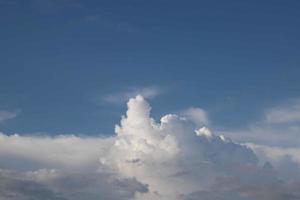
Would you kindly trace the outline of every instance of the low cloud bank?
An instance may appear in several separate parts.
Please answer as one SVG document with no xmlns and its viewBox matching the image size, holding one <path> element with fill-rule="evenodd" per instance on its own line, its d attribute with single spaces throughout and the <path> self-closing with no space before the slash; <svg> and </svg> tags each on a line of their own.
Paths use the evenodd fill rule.
<svg viewBox="0 0 300 200">
<path fill-rule="evenodd" d="M 125 199 L 146 200 L 159 200 L 204 199 L 225 200 L 229 199 L 242 200 L 256 199 L 261 200 L 291 200 L 300 198 L 300 187 L 296 180 L 290 181 L 282 181 L 272 164 L 260 160 L 250 147 L 236 143 L 222 135 L 216 135 L 207 127 L 199 127 L 199 124 L 208 125 L 208 120 L 204 110 L 194 109 L 187 111 L 184 117 L 171 114 L 165 115 L 157 123 L 150 115 L 151 107 L 142 96 L 138 95 L 128 101 L 128 110 L 115 130 L 116 135 L 108 138 L 87 138 L 72 136 L 44 137 L 24 136 L 0 134 L 0 195 L 5 200 L 47 199 L 52 200 L 83 200 L 110 199 L 121 200 Z"/>
</svg>

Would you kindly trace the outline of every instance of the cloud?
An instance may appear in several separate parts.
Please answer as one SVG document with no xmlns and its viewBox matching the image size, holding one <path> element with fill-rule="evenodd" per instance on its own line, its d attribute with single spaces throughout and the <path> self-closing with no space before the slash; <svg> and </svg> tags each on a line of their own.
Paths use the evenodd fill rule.
<svg viewBox="0 0 300 200">
<path fill-rule="evenodd" d="M 17 111 L 0 111 L 0 122 L 11 119 L 15 118 L 20 113 Z"/>
<path fill-rule="evenodd" d="M 60 197 L 60 195 L 51 190 L 44 185 L 28 179 L 24 179 L 24 176 L 22 176 L 18 173 L 16 173 L 8 171 L 1 170 L 0 173 L 0 195 L 2 200 L 33 200 L 44 199 L 46 198 L 50 200 L 65 200 L 64 198 Z"/>
<path fill-rule="evenodd" d="M 129 177 L 133 176 L 142 182 L 149 184 L 149 192 L 144 194 L 140 199 L 181 199 L 180 195 L 196 191 L 210 184 L 213 178 L 221 174 L 234 173 L 235 170 L 243 168 L 247 166 L 257 166 L 257 158 L 253 152 L 247 147 L 234 143 L 227 139 L 213 134 L 209 139 L 204 135 L 197 136 L 195 132 L 196 125 L 185 118 L 175 115 L 169 114 L 162 117 L 159 123 L 149 116 L 151 108 L 141 95 L 128 101 L 128 109 L 126 115 L 121 119 L 121 124 L 116 126 L 116 131 L 117 135 L 114 143 L 106 155 L 101 160 L 102 163 Z"/>
<path fill-rule="evenodd" d="M 277 170 L 281 178 L 288 179 L 300 179 L 300 157 L 300 142 L 299 138 L 300 130 L 300 99 L 294 99 L 280 105 L 268 108 L 264 112 L 262 119 L 261 119 L 249 125 L 249 127 L 241 130 L 229 130 L 221 132 L 225 135 L 234 139 L 234 140 L 245 144 L 253 149 L 257 156 L 262 160 L 271 162 Z"/>
<path fill-rule="evenodd" d="M 110 199 L 123 200 L 132 199 L 137 191 L 142 193 L 147 192 L 147 185 L 141 184 L 134 178 L 120 178 L 112 174 L 100 173 L 76 173 L 62 172 L 54 170 L 48 170 L 45 169 L 31 172 L 18 172 L 6 170 L 0 170 L 0 191 L 1 199 L 6 200 L 38 200 L 42 199 L 57 200 L 89 200 Z"/>
<path fill-rule="evenodd" d="M 0 168 L 6 167 L 12 169 L 21 170 L 25 167 L 31 168 L 35 167 L 40 168 L 48 167 L 52 168 L 77 169 L 89 169 L 98 168 L 99 165 L 98 160 L 98 156 L 112 143 L 110 138 L 102 139 L 104 138 L 84 138 L 70 135 L 66 136 L 60 135 L 62 136 L 53 137 L 21 136 L 16 134 L 8 136 L 0 133 Z"/>
<path fill-rule="evenodd" d="M 181 114 L 187 118 L 192 121 L 196 124 L 200 126 L 207 125 L 209 125 L 209 120 L 207 112 L 204 109 L 192 107 L 183 111 Z"/>
<path fill-rule="evenodd" d="M 271 146 L 294 147 L 300 148 L 300 140 L 295 139 L 299 137 L 300 131 L 300 99 L 294 99 L 286 102 L 280 105 L 274 106 L 264 110 L 262 118 L 256 121 L 252 122 L 246 127 L 242 129 L 238 130 L 226 130 L 222 131 L 223 134 L 228 136 L 240 142 L 245 142 Z"/>
<path fill-rule="evenodd" d="M 281 175 L 282 178 L 291 179 L 300 179 L 300 148 L 298 147 L 290 147 L 274 146 L 262 145 L 251 143 L 247 143 L 247 146 L 251 147 L 259 157 L 263 160 L 267 160 L 271 162 L 276 168 Z"/>
<path fill-rule="evenodd" d="M 20 199 L 83 200 L 105 199 L 122 200 L 128 199 L 141 200 L 158 200 L 207 199 L 242 199 L 273 200 L 298 199 L 299 184 L 289 181 L 282 182 L 270 163 L 262 165 L 257 156 L 261 155 L 255 146 L 239 144 L 224 136 L 216 134 L 206 127 L 199 127 L 199 123 L 182 116 L 171 114 L 167 114 L 157 121 L 151 117 L 151 107 L 142 95 L 138 95 L 127 102 L 128 109 L 121 121 L 115 128 L 115 135 L 106 138 L 96 137 L 79 137 L 70 135 L 66 136 L 46 137 L 11 135 L 0 134 L 0 183 L 0 194 L 8 200 Z M 250 147 L 255 149 L 256 154 Z M 279 169 L 287 170 L 283 167 Z"/>
<path fill-rule="evenodd" d="M 117 93 L 109 94 L 103 97 L 102 100 L 105 102 L 116 104 L 120 104 L 125 102 L 129 100 L 129 99 L 138 95 L 139 94 L 148 99 L 151 99 L 159 95 L 163 92 L 163 90 L 157 87 L 132 87 L 134 88 L 129 88 L 124 91 L 118 92 Z"/>
<path fill-rule="evenodd" d="M 205 190 L 194 192 L 190 194 L 182 196 L 182 199 L 187 200 L 233 200 L 250 200 L 254 199 L 265 200 L 295 200 L 300 198 L 300 193 L 296 190 L 290 191 L 291 185 L 281 182 L 275 178 L 269 176 L 270 171 L 264 169 L 256 171 L 255 179 L 250 181 L 246 181 L 240 178 L 236 177 L 218 177 L 215 181 L 213 185 Z M 293 187 L 300 188 L 300 183 L 293 183 Z"/>
<path fill-rule="evenodd" d="M 290 104 L 275 107 L 268 110 L 267 109 L 266 115 L 266 119 L 268 123 L 283 123 L 300 122 L 300 99 L 296 99 L 290 102 L 288 103 Z"/>
<path fill-rule="evenodd" d="M 282 123 L 287 123 L 300 122 L 300 99 L 297 99 L 290 102 L 286 105 L 283 105 L 272 108 L 266 111 L 266 121 L 269 123 L 279 124 Z"/>
</svg>

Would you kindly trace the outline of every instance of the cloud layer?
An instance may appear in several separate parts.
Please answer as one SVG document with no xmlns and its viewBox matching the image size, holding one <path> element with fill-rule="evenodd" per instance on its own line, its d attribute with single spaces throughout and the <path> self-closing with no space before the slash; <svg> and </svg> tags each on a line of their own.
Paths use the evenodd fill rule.
<svg viewBox="0 0 300 200">
<path fill-rule="evenodd" d="M 252 199 L 263 200 L 291 200 L 300 198 L 298 180 L 288 180 L 282 181 L 274 167 L 268 162 L 263 163 L 250 147 L 258 150 L 258 147 L 250 144 L 249 146 L 239 144 L 224 136 L 214 134 L 209 128 L 200 126 L 209 124 L 204 110 L 192 109 L 185 113 L 184 117 L 172 114 L 164 115 L 158 123 L 150 115 L 151 107 L 142 96 L 138 95 L 128 101 L 128 108 L 126 115 L 122 117 L 120 124 L 115 126 L 115 135 L 108 138 L 88 138 L 73 136 L 45 137 L 10 135 L 0 134 L 0 195 L 6 200 L 48 199 L 53 200 L 83 200 L 110 199 L 121 200 L 125 199 L 146 200 L 221 199 L 248 200 Z"/>
</svg>

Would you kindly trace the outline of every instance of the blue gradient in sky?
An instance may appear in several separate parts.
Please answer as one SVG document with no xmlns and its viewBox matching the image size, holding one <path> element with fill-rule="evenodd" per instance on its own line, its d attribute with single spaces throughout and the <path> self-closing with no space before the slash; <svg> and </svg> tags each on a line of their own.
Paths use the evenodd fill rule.
<svg viewBox="0 0 300 200">
<path fill-rule="evenodd" d="M 186 1 L 166 0 L 153 1 L 135 0 L 86 1 L 74 0 L 0 0 L 0 110 L 17 110 L 21 113 L 14 119 L 0 122 L 0 130 L 7 133 L 25 133 L 46 132 L 52 134 L 113 134 L 114 124 L 118 122 L 121 114 L 125 111 L 125 105 L 116 105 L 101 101 L 102 97 L 134 87 L 154 87 L 163 88 L 162 94 L 150 100 L 153 110 L 153 115 L 157 118 L 165 113 L 176 112 L 191 106 L 203 108 L 208 111 L 214 124 L 219 127 L 239 128 L 260 117 L 262 110 L 279 102 L 300 96 L 300 1 L 296 0 L 249 1 L 239 0 Z"/>
</svg>

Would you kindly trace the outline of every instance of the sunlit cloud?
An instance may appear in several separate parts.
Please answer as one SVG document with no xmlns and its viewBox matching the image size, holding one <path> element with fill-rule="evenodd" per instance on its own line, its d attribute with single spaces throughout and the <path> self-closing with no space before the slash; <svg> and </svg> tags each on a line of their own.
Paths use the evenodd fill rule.
<svg viewBox="0 0 300 200">
<path fill-rule="evenodd" d="M 114 135 L 105 138 L 97 137 L 82 137 L 69 135 L 52 137 L 44 136 L 25 136 L 0 134 L 0 193 L 5 200 L 25 200 L 29 198 L 59 200 L 86 200 L 107 199 L 126 200 L 124 199 L 144 200 L 155 199 L 160 200 L 223 199 L 221 200 L 234 199 L 240 200 L 249 199 L 268 200 L 275 199 L 282 200 L 299 198 L 299 184 L 285 175 L 285 182 L 279 181 L 284 172 L 300 167 L 298 149 L 271 148 L 252 143 L 240 144 L 223 135 L 213 132 L 206 126 L 199 127 L 199 121 L 204 122 L 209 120 L 207 116 L 197 115 L 196 121 L 180 115 L 166 114 L 158 121 L 151 117 L 151 107 L 141 94 L 135 97 L 129 99 L 127 104 L 128 108 L 120 123 L 116 125 Z M 293 156 L 289 165 L 282 167 L 282 160 L 286 155 Z M 204 110 L 196 109 L 196 114 L 200 111 L 203 115 Z M 282 170 L 279 174 L 275 170 Z M 272 166 L 274 161 L 276 167 Z"/>
</svg>

